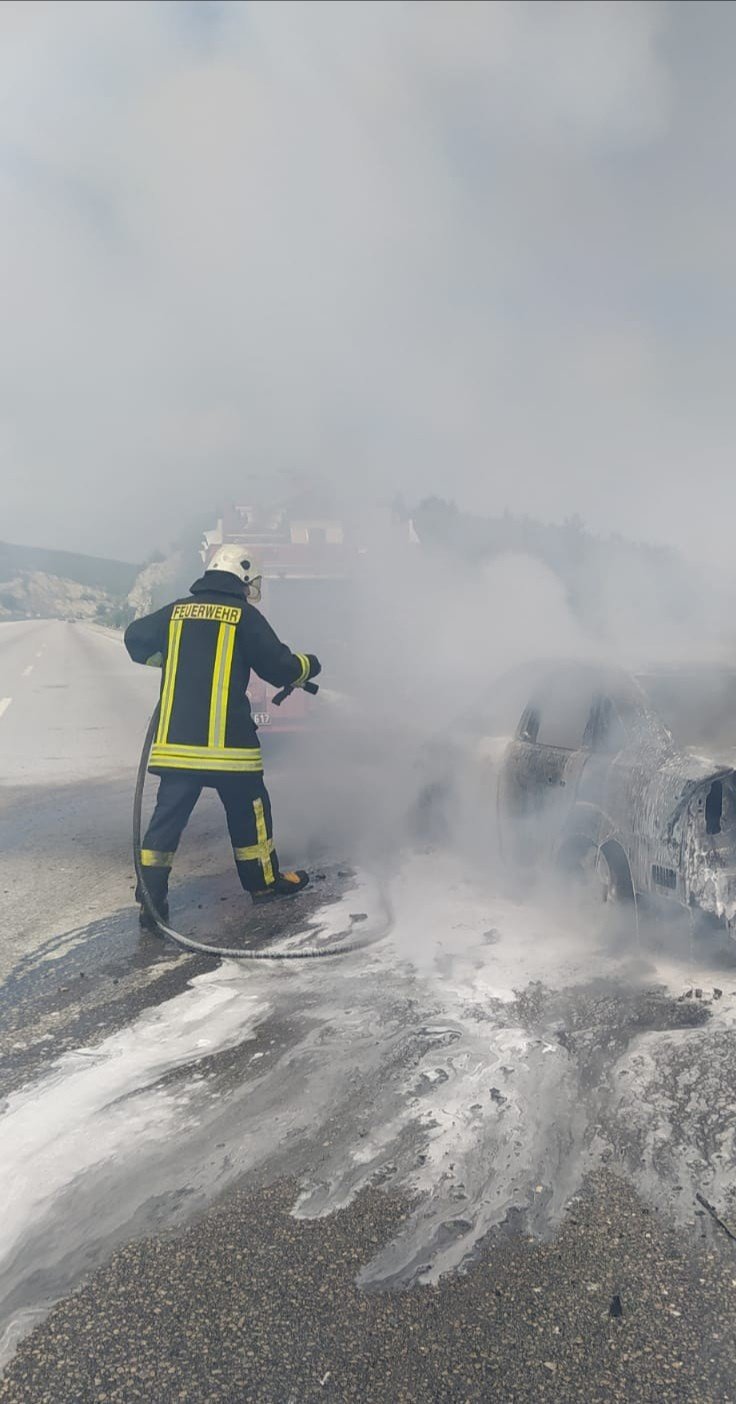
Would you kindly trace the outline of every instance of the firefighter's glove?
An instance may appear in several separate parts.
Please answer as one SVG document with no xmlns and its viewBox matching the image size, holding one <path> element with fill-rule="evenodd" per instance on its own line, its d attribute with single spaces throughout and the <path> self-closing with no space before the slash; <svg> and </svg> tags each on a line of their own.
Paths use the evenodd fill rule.
<svg viewBox="0 0 736 1404">
<path fill-rule="evenodd" d="M 299 688 L 304 687 L 316 676 L 321 672 L 321 665 L 315 655 L 295 654 L 301 670 L 299 675 L 290 686 Z"/>
</svg>

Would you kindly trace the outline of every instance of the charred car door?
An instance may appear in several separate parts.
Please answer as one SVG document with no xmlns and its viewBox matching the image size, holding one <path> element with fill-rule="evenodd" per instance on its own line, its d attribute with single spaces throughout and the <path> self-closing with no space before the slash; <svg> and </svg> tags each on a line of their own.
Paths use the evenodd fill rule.
<svg viewBox="0 0 736 1404">
<path fill-rule="evenodd" d="M 567 696 L 558 689 L 536 698 L 524 710 L 515 735 L 508 747 L 502 765 L 499 786 L 499 816 L 503 851 L 521 864 L 530 864 L 552 855 L 574 807 L 580 782 L 589 754 L 582 746 L 590 711 L 590 697 Z"/>
</svg>

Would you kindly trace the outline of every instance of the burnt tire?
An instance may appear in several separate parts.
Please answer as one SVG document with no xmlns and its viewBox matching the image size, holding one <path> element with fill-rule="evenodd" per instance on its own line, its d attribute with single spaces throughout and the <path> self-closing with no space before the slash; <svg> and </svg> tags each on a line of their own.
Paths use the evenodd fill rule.
<svg viewBox="0 0 736 1404">
<path fill-rule="evenodd" d="M 616 840 L 609 840 L 599 846 L 587 837 L 573 835 L 566 840 L 559 852 L 558 861 L 561 872 L 571 879 L 580 893 L 585 893 L 597 900 L 624 905 L 633 904 L 635 895 L 629 862 L 623 847 Z"/>
</svg>

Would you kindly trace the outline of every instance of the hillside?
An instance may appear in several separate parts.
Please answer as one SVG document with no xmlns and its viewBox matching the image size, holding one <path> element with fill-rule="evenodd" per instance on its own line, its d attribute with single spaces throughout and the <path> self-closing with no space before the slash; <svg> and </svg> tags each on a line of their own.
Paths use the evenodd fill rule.
<svg viewBox="0 0 736 1404">
<path fill-rule="evenodd" d="M 0 619 L 34 618 L 95 619 L 106 624 L 121 625 L 129 616 L 125 600 L 139 573 L 139 567 L 128 563 L 63 551 L 0 543 Z"/>
<path fill-rule="evenodd" d="M 105 591 L 40 571 L 21 572 L 10 580 L 0 582 L 0 620 L 31 618 L 52 618 L 95 621 L 116 627 L 126 622 L 127 616 L 121 601 Z"/>
<path fill-rule="evenodd" d="M 0 541 L 0 582 L 8 582 L 23 574 L 32 572 L 63 579 L 94 590 L 100 590 L 111 596 L 123 597 L 128 594 L 140 570 L 139 565 L 60 550 L 15 545 Z"/>
</svg>

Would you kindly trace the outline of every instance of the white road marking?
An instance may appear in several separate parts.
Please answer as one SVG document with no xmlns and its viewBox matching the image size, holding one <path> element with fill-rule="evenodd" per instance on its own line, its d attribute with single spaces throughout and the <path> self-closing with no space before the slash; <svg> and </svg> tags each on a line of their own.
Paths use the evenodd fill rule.
<svg viewBox="0 0 736 1404">
<path fill-rule="evenodd" d="M 13 698 L 6 697 L 0 699 L 0 718 L 2 716 L 10 705 Z"/>
<path fill-rule="evenodd" d="M 33 670 L 33 664 L 29 664 L 22 672 L 22 676 L 28 676 Z"/>
</svg>

